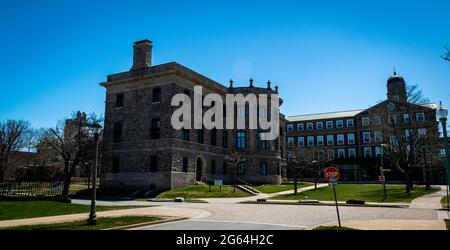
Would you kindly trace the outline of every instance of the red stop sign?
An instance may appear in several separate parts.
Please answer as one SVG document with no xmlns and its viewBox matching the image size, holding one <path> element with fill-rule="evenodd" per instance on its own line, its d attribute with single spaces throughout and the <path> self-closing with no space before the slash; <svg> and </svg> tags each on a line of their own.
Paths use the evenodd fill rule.
<svg viewBox="0 0 450 250">
<path fill-rule="evenodd" d="M 324 177 L 327 181 L 331 182 L 336 181 L 340 178 L 340 174 L 338 169 L 335 167 L 329 167 L 324 170 Z"/>
</svg>

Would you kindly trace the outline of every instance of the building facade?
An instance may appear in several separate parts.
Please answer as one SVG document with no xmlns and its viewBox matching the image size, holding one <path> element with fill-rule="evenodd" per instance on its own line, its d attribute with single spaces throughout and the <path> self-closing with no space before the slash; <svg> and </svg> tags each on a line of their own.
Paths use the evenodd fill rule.
<svg viewBox="0 0 450 250">
<path fill-rule="evenodd" d="M 104 143 L 101 176 L 101 187 L 107 189 L 164 190 L 183 187 L 199 181 L 209 182 L 215 180 L 223 180 L 225 184 L 240 180 L 253 183 L 281 184 L 286 162 L 285 128 L 286 120 L 280 113 L 280 137 L 273 141 L 259 141 L 260 130 L 248 129 L 248 121 L 245 129 L 174 129 L 171 125 L 171 116 L 177 108 L 171 105 L 172 96 L 182 93 L 192 98 L 194 94 L 194 86 L 201 86 L 203 95 L 214 93 L 224 98 L 226 94 L 278 94 L 278 88 L 272 89 L 269 81 L 266 87 L 255 87 L 251 79 L 249 87 L 234 87 L 232 80 L 228 87 L 174 62 L 158 65 L 152 65 L 152 42 L 145 40 L 134 43 L 133 67 L 128 71 L 108 76 L 106 82 L 100 84 L 106 88 L 105 122 L 103 139 Z M 242 119 L 248 120 L 249 109 L 248 104 L 244 113 L 235 110 L 235 120 Z M 240 152 L 245 160 L 237 165 L 233 164 L 233 156 Z"/>
<path fill-rule="evenodd" d="M 422 175 L 422 164 L 430 164 L 437 160 L 438 142 L 438 125 L 436 121 L 436 104 L 430 104 L 420 105 L 407 102 L 406 83 L 403 78 L 395 73 L 387 80 L 387 99 L 367 109 L 294 116 L 287 117 L 287 141 L 289 153 L 300 157 L 310 154 L 315 162 L 320 162 L 324 165 L 335 165 L 340 169 L 342 180 L 376 181 L 380 171 L 381 159 L 387 170 L 386 175 L 390 180 L 395 179 L 402 180 L 401 175 L 393 165 L 385 161 L 386 157 L 381 157 L 386 146 L 393 145 L 406 145 L 407 149 L 410 140 L 414 146 L 416 157 L 416 175 Z M 396 140 L 401 143 L 392 144 Z"/>
</svg>

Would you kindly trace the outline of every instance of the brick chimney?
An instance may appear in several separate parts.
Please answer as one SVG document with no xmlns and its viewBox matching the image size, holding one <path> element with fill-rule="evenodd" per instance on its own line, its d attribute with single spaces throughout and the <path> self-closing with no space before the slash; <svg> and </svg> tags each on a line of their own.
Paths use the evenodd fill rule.
<svg viewBox="0 0 450 250">
<path fill-rule="evenodd" d="M 152 46 L 153 48 L 152 42 L 146 39 L 144 40 L 135 42 L 133 48 L 134 48 L 133 63 L 131 70 L 138 70 L 148 68 L 151 66 L 152 62 Z"/>
</svg>

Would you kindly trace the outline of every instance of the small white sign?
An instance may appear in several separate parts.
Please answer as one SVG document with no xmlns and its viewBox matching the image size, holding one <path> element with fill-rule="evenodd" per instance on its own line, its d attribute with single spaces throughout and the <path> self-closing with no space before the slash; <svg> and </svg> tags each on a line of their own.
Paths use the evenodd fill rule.
<svg viewBox="0 0 450 250">
<path fill-rule="evenodd" d="M 223 185 L 223 181 L 221 180 L 214 180 L 214 185 L 217 186 L 222 186 Z"/>
</svg>

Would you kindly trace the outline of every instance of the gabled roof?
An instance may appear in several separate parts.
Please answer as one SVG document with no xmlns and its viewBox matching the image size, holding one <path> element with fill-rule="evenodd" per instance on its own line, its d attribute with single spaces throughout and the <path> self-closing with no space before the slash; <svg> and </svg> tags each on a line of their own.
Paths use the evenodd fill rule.
<svg viewBox="0 0 450 250">
<path fill-rule="evenodd" d="M 287 119 L 290 122 L 306 121 L 313 120 L 331 119 L 336 118 L 352 117 L 365 110 L 366 109 L 360 109 L 358 110 L 343 111 L 335 112 L 321 113 L 292 116 L 288 116 Z"/>
</svg>

